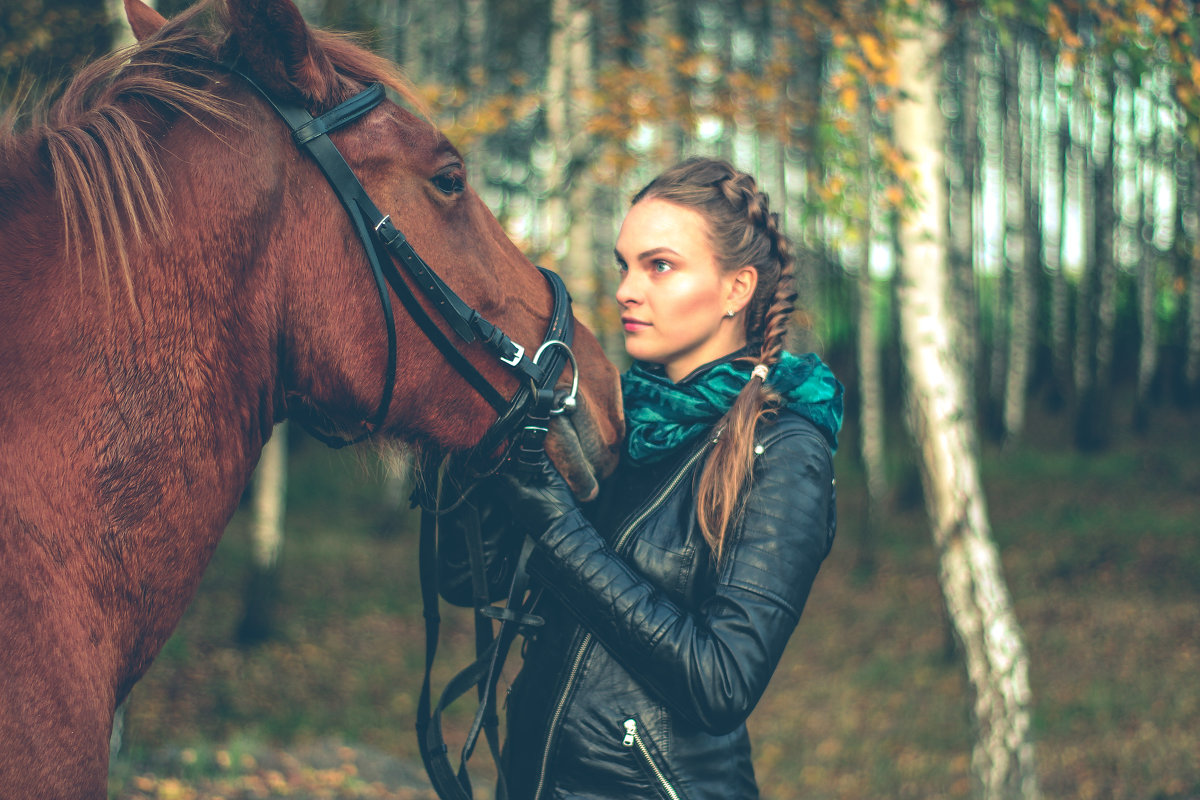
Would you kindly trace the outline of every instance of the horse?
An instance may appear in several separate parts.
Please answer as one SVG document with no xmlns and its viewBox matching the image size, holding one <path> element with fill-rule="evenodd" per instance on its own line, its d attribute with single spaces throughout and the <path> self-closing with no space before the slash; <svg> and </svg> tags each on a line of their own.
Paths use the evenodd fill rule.
<svg viewBox="0 0 1200 800">
<path fill-rule="evenodd" d="M 297 417 L 319 430 L 448 453 L 476 449 L 498 414 L 406 313 L 396 313 L 391 353 L 379 291 L 354 225 L 314 162 L 299 147 L 262 92 L 318 116 L 378 82 L 403 102 L 385 99 L 328 134 L 368 193 L 402 227 L 412 247 L 464 301 L 517 342 L 539 343 L 554 312 L 549 283 L 511 241 L 466 179 L 462 156 L 433 125 L 395 66 L 339 35 L 309 27 L 291 0 L 206 0 L 168 21 L 138 0 L 124 0 L 137 45 L 81 69 L 57 99 L 20 115 L 7 111 L 0 141 L 0 545 L 0 796 L 27 798 L 105 798 L 113 712 L 153 660 L 183 614 L 276 422 Z M 590 332 L 578 325 L 573 346 L 576 362 L 557 379 L 564 386 L 579 377 L 578 410 L 553 422 L 545 451 L 583 497 L 614 464 L 623 427 L 617 373 Z M 505 397 L 514 396 L 524 381 L 477 341 L 461 346 L 462 357 Z M 389 355 L 394 362 L 394 392 L 385 388 Z M 433 312 L 434 300 L 419 294 L 420 308 Z"/>
</svg>

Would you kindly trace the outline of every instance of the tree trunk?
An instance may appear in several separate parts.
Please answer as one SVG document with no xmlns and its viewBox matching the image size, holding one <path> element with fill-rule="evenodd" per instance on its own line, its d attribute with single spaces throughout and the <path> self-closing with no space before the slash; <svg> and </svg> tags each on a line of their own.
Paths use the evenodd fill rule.
<svg viewBox="0 0 1200 800">
<path fill-rule="evenodd" d="M 878 200 L 873 189 L 876 177 L 874 168 L 875 158 L 871 145 L 875 135 L 871 103 L 863 103 L 860 118 L 863 133 L 865 206 L 867 210 L 860 226 L 861 251 L 857 287 L 857 349 L 860 428 L 859 432 L 860 454 L 866 479 L 867 499 L 856 558 L 858 570 L 869 573 L 874 571 L 876 534 L 888 492 L 885 455 L 884 388 L 880 347 L 881 337 L 877 322 L 879 305 L 871 268 Z"/>
<path fill-rule="evenodd" d="M 671 0 L 645 0 L 645 40 L 643 46 L 646 67 L 650 75 L 667 87 L 665 96 L 658 98 L 659 102 L 673 105 L 675 88 L 673 76 L 678 72 L 673 64 L 669 41 L 678 33 L 674 18 L 679 6 Z M 655 124 L 658 136 L 654 156 L 662 167 L 668 167 L 680 159 L 679 143 L 680 129 L 669 113 L 663 113 Z"/>
<path fill-rule="evenodd" d="M 1092 384 L 1095 400 L 1093 441 L 1106 446 L 1111 437 L 1113 367 L 1117 311 L 1117 292 L 1118 270 L 1114 245 L 1114 231 L 1118 224 L 1115 205 L 1114 108 L 1115 86 L 1110 72 L 1096 58 L 1092 63 L 1097 71 L 1093 85 L 1095 109 L 1091 150 L 1092 183 L 1091 204 L 1084 207 L 1092 210 L 1092 224 L 1088 227 L 1098 282 L 1097 312 L 1095 338 L 1095 371 Z"/>
<path fill-rule="evenodd" d="M 1063 112 L 1065 99 L 1057 86 L 1055 57 L 1046 57 L 1043 62 L 1043 83 L 1047 87 L 1048 101 L 1054 110 L 1051 116 L 1052 124 L 1044 137 L 1048 174 L 1045 186 L 1046 192 L 1044 207 L 1046 218 L 1045 254 L 1046 268 L 1050 275 L 1050 339 L 1053 387 L 1050 395 L 1052 404 L 1064 403 L 1069 400 L 1072 384 L 1071 355 L 1070 295 L 1062 259 L 1068 168 L 1067 160 L 1070 153 L 1069 132 Z"/>
<path fill-rule="evenodd" d="M 1018 40 L 1006 54 L 1006 88 L 1005 99 L 1006 127 L 1005 159 L 1006 164 L 1005 203 L 1006 227 L 1005 252 L 1012 288 L 1008 314 L 1009 344 L 1004 388 L 1003 427 L 1006 443 L 1020 439 L 1024 432 L 1027 398 L 1036 319 L 1035 257 L 1031 224 L 1031 171 L 1028 150 L 1036 146 L 1027 126 L 1026 101 L 1030 96 L 1028 89 L 1030 71 L 1026 54 L 1029 46 Z"/>
<path fill-rule="evenodd" d="M 978 397 L 976 374 L 980 359 L 979 346 L 979 301 L 975 278 L 976 210 L 980 156 L 979 121 L 979 82 L 980 36 L 977 15 L 967 12 L 957 30 L 956 39 L 948 46 L 952 49 L 946 61 L 948 79 L 958 98 L 956 124 L 952 125 L 948 151 L 951 155 L 947 172 L 949 187 L 948 267 L 954 294 L 958 299 L 959 313 L 949 322 L 956 326 L 955 339 L 961 343 L 962 367 L 965 395 L 969 399 L 967 410 L 973 421 L 977 416 L 976 401 Z"/>
<path fill-rule="evenodd" d="M 568 214 L 568 246 L 564 267 L 572 297 L 582 306 L 580 319 L 604 342 L 612 339 L 620 326 L 602 278 L 605 273 L 611 273 L 610 259 L 598 259 L 595 244 L 596 177 L 592 157 L 593 141 L 586 131 L 595 89 L 593 42 L 593 17 L 586 4 L 580 3 L 571 9 L 568 21 L 568 49 L 569 67 L 568 117 L 571 136 L 571 172 L 567 198 Z"/>
<path fill-rule="evenodd" d="M 1105 263 L 1111 263 L 1111 228 L 1106 228 L 1106 220 L 1112 220 L 1112 165 L 1107 144 L 1103 149 L 1093 147 L 1093 122 L 1101 124 L 1105 121 L 1077 88 L 1070 109 L 1071 140 L 1068 173 L 1069 192 L 1074 191 L 1064 208 L 1064 230 L 1067 230 L 1067 208 L 1073 206 L 1081 210 L 1079 217 L 1080 229 L 1075 232 L 1082 253 L 1076 302 L 1074 370 L 1076 446 L 1082 450 L 1095 450 L 1105 447 L 1109 438 L 1107 409 L 1109 400 L 1105 385 L 1098 379 L 1103 341 Z M 1074 87 L 1083 87 L 1084 82 L 1081 64 L 1074 72 Z M 1099 132 L 1094 137 L 1111 143 L 1112 124 L 1108 119 L 1107 133 Z"/>
<path fill-rule="evenodd" d="M 1005 376 L 1007 371 L 1009 332 L 1009 316 L 1012 277 L 1005 261 L 1004 245 L 1007 238 L 1002 238 L 999 251 L 989 242 L 988 218 L 985 208 L 988 198 L 998 193 L 1003 203 L 1007 191 L 1005 81 L 1004 53 L 996 30 L 986 30 L 981 40 L 980 69 L 981 78 L 980 135 L 983 140 L 980 190 L 975 200 L 979 209 L 976 231 L 979 271 L 979 313 L 982 323 L 978 334 L 981 340 L 980 357 L 984 359 L 980 370 L 986 370 L 986 379 L 983 384 L 983 404 L 978 429 L 997 439 L 1002 435 Z M 998 224 L 1004 226 L 1006 222 L 1002 212 Z"/>
<path fill-rule="evenodd" d="M 949 614 L 966 658 L 967 674 L 975 692 L 974 715 L 978 734 L 971 765 L 981 796 L 990 800 L 1039 797 L 1030 727 L 1028 659 L 991 535 L 977 461 L 975 435 L 964 413 L 963 377 L 948 319 L 944 185 L 942 181 L 944 121 L 938 103 L 939 85 L 929 60 L 939 58 L 942 41 L 935 7 L 915 32 L 907 21 L 897 53 L 904 99 L 897 107 L 895 124 L 898 144 L 913 159 L 921 210 L 901 222 L 900 291 L 901 338 L 907 372 L 910 423 L 920 450 L 922 474 L 939 560 L 939 575 Z"/>
<path fill-rule="evenodd" d="M 283 545 L 287 474 L 287 422 L 276 425 L 275 431 L 264 447 L 254 478 L 253 489 L 254 523 L 251 532 L 251 559 L 244 597 L 243 615 L 236 632 L 236 640 L 243 644 L 256 644 L 269 638 L 273 629 L 272 614 L 277 595 L 279 556 Z"/>
<path fill-rule="evenodd" d="M 568 225 L 566 196 L 571 143 L 571 131 L 569 125 L 570 22 L 573 0 L 551 0 L 551 19 L 544 101 L 547 142 L 551 157 L 545 176 L 546 188 L 546 205 L 545 209 L 546 237 L 542 249 L 549 251 L 552 263 L 557 263 L 562 258 Z"/>
<path fill-rule="evenodd" d="M 1200 398 L 1200 157 L 1192 157 L 1190 173 L 1191 179 L 1191 228 L 1189 244 L 1188 301 L 1185 367 L 1184 371 L 1185 387 L 1185 394 L 1190 404 L 1195 404 Z"/>
<path fill-rule="evenodd" d="M 1138 353 L 1137 374 L 1132 424 L 1135 432 L 1142 435 L 1148 432 L 1151 383 L 1156 372 L 1158 339 L 1156 322 L 1157 260 L 1153 240 L 1156 194 L 1155 190 L 1156 170 L 1150 143 L 1144 140 L 1138 148 L 1140 152 L 1139 165 L 1141 191 L 1139 235 L 1138 239 L 1139 253 L 1137 268 L 1136 290 L 1140 339 Z M 1153 109 L 1149 115 L 1153 119 Z"/>
</svg>

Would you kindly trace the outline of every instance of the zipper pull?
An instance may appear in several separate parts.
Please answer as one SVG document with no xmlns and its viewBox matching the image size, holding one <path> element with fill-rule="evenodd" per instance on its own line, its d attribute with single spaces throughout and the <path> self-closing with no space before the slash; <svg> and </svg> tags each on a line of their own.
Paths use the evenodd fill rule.
<svg viewBox="0 0 1200 800">
<path fill-rule="evenodd" d="M 626 747 L 630 747 L 633 746 L 637 732 L 637 724 L 635 719 L 630 718 L 624 722 L 625 734 L 622 744 Z"/>
</svg>

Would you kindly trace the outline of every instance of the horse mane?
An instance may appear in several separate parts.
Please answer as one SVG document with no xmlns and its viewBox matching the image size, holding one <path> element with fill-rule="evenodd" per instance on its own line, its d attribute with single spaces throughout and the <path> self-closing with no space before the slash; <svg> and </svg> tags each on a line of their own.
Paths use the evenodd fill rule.
<svg viewBox="0 0 1200 800">
<path fill-rule="evenodd" d="M 38 185 L 48 169 L 61 219 L 66 259 L 75 262 L 82 274 L 85 254 L 91 252 L 101 272 L 106 301 L 114 256 L 136 311 L 128 240 L 141 243 L 160 240 L 171 226 L 153 131 L 181 114 L 211 131 L 216 123 L 238 126 L 233 104 L 210 89 L 213 78 L 228 74 L 222 64 L 229 48 L 229 22 L 224 0 L 201 0 L 142 42 L 107 55 L 85 66 L 55 99 L 43 99 L 32 105 L 28 130 L 17 132 L 17 107 L 7 109 L 0 119 L 0 170 L 11 173 L 25 169 L 23 179 L 5 181 L 9 187 Z M 430 114 L 412 86 L 393 63 L 363 48 L 347 35 L 310 28 L 314 40 L 327 58 L 320 61 L 328 96 L 315 98 L 317 105 L 331 106 L 357 92 L 356 82 L 381 82 L 428 121 Z M 0 203 L 11 200 L 0 191 Z"/>
</svg>

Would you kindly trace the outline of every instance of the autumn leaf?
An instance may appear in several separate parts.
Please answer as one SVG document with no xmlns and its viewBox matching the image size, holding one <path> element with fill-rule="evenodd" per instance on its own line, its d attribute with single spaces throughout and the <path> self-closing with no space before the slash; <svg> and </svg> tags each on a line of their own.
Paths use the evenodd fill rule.
<svg viewBox="0 0 1200 800">
<path fill-rule="evenodd" d="M 846 111 L 851 113 L 857 110 L 858 106 L 858 90 L 852 86 L 848 86 L 839 93 L 839 102 Z"/>
<path fill-rule="evenodd" d="M 862 52 L 871 66 L 878 70 L 884 69 L 888 65 L 889 60 L 882 47 L 880 42 L 875 36 L 868 34 L 863 34 L 859 36 L 859 45 Z"/>
</svg>

